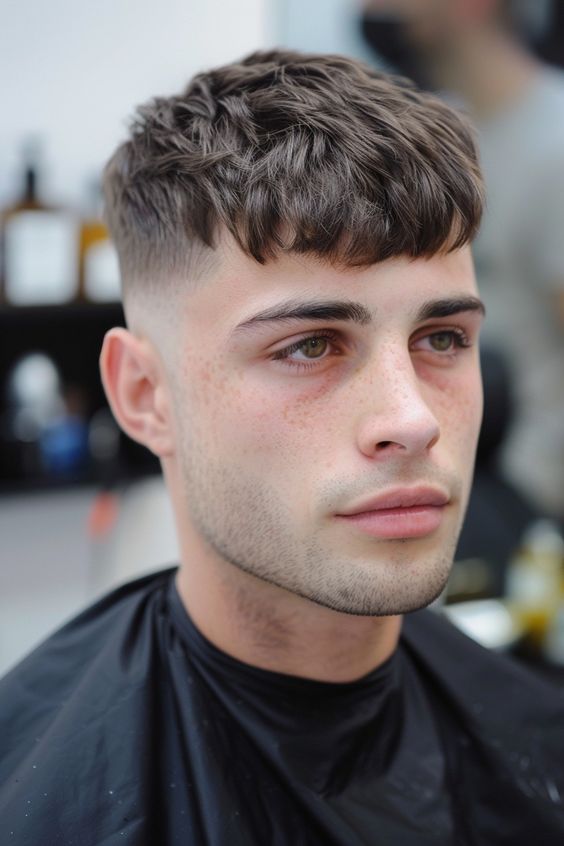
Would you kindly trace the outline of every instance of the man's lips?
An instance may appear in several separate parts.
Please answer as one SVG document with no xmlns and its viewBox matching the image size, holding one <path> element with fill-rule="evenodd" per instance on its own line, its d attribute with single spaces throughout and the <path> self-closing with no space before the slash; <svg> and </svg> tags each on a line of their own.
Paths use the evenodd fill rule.
<svg viewBox="0 0 564 846">
<path fill-rule="evenodd" d="M 420 486 L 420 487 L 392 489 L 356 504 L 337 514 L 336 518 L 372 536 L 387 539 L 397 539 L 422 537 L 435 531 L 441 524 L 445 508 L 449 502 L 449 496 L 443 491 L 437 488 Z"/>
<path fill-rule="evenodd" d="M 406 488 L 397 488 L 389 490 L 351 506 L 344 511 L 339 513 L 339 516 L 350 516 L 367 512 L 426 505 L 435 506 L 442 506 L 448 504 L 449 496 L 441 489 L 428 486 Z"/>
</svg>

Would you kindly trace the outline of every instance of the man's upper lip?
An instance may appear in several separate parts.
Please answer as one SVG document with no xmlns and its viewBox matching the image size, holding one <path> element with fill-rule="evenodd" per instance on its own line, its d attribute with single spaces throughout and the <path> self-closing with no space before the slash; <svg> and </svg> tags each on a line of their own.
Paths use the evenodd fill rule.
<svg viewBox="0 0 564 846">
<path fill-rule="evenodd" d="M 352 506 L 343 511 L 339 512 L 339 516 L 350 516 L 366 512 L 397 508 L 404 508 L 416 506 L 442 506 L 448 504 L 449 496 L 439 488 L 421 486 L 390 489 Z"/>
</svg>

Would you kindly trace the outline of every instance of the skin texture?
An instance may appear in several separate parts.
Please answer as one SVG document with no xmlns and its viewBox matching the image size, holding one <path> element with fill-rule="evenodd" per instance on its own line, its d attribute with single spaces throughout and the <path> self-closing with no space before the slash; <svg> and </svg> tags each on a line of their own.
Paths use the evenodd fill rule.
<svg viewBox="0 0 564 846">
<path fill-rule="evenodd" d="M 446 317 L 421 317 L 420 310 L 431 301 L 477 297 L 469 248 L 427 259 L 398 258 L 364 269 L 340 269 L 309 257 L 288 255 L 262 267 L 225 240 L 219 262 L 205 283 L 175 301 L 175 318 L 168 327 L 150 324 L 150 309 L 131 310 L 130 331 L 114 328 L 106 337 L 101 359 L 102 378 L 115 416 L 126 431 L 160 456 L 174 508 L 182 554 L 177 586 L 189 613 L 201 632 L 224 651 L 255 666 L 330 681 L 346 681 L 366 674 L 389 656 L 397 644 L 402 614 L 428 604 L 442 591 L 447 579 L 469 492 L 482 407 L 477 338 L 482 315 L 472 308 Z M 337 516 L 394 487 L 432 486 L 448 497 L 438 528 L 420 537 L 381 538 L 370 535 Z M 256 315 L 288 303 L 351 301 L 364 308 L 363 320 L 317 318 L 256 321 Z M 463 333 L 465 346 L 457 346 L 455 332 Z"/>
</svg>

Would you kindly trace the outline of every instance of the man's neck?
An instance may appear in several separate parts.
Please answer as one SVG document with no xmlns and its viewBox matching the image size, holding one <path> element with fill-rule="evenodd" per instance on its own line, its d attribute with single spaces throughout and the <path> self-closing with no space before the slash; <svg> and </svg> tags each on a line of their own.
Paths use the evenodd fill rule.
<svg viewBox="0 0 564 846">
<path fill-rule="evenodd" d="M 261 580 L 228 564 L 206 561 L 200 566 L 192 560 L 189 565 L 182 566 L 177 577 L 177 587 L 188 614 L 201 633 L 218 648 L 241 661 L 263 669 L 316 680 L 338 683 L 354 681 L 364 676 L 386 661 L 396 649 L 401 627 L 401 616 L 363 617 L 333 611 Z"/>
<path fill-rule="evenodd" d="M 442 55 L 434 63 L 434 78 L 441 88 L 454 91 L 461 96 L 476 118 L 484 120 L 494 116 L 520 99 L 534 81 L 540 71 L 540 64 L 520 44 L 500 30 L 491 28 L 472 31 L 453 39 Z"/>
</svg>

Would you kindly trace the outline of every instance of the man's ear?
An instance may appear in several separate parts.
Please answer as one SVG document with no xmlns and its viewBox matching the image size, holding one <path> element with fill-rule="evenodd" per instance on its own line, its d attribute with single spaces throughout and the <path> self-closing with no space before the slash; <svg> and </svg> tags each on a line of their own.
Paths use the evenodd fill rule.
<svg viewBox="0 0 564 846">
<path fill-rule="evenodd" d="M 106 395 L 115 418 L 122 429 L 131 438 L 147 447 L 158 457 L 169 456 L 174 450 L 174 436 L 172 410 L 168 388 L 162 366 L 154 348 L 147 340 L 138 338 L 129 331 L 122 328 L 113 328 L 106 333 L 100 357 L 100 372 Z"/>
</svg>

